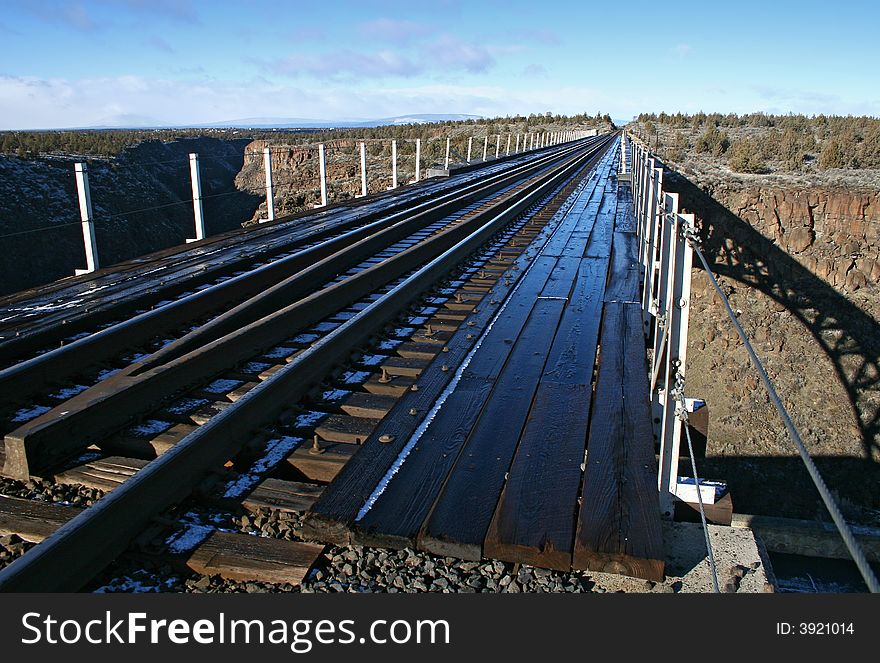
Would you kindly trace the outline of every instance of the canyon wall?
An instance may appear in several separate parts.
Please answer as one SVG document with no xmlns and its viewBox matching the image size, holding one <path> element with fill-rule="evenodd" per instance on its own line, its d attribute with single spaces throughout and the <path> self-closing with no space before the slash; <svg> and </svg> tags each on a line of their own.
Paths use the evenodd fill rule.
<svg viewBox="0 0 880 663">
<path fill-rule="evenodd" d="M 194 234 L 194 226 L 188 156 L 190 152 L 199 153 L 206 228 L 209 235 L 239 227 L 242 221 L 251 217 L 259 202 L 259 195 L 235 189 L 234 180 L 242 167 L 247 139 L 227 140 L 203 137 L 169 142 L 149 141 L 125 150 L 118 159 L 88 159 L 90 186 L 99 256 L 102 265 L 108 265 L 182 243 Z M 10 293 L 72 275 L 75 269 L 85 267 L 85 259 L 74 175 L 75 157 L 44 157 L 27 160 L 0 155 L 0 234 L 4 247 L 0 262 L 0 294 Z"/>
<path fill-rule="evenodd" d="M 754 183 L 706 181 L 697 184 L 679 174 L 668 172 L 664 188 L 681 194 L 681 207 L 696 214 L 705 254 L 800 431 L 809 450 L 850 517 L 860 522 L 880 523 L 880 472 L 880 285 L 880 193 L 876 190 L 850 190 L 831 187 L 762 186 Z M 702 269 L 694 267 L 689 345 L 687 394 L 704 398 L 710 406 L 710 432 L 704 476 L 729 480 L 736 509 L 740 511 L 823 519 L 828 518 L 797 454 L 715 292 Z"/>
</svg>

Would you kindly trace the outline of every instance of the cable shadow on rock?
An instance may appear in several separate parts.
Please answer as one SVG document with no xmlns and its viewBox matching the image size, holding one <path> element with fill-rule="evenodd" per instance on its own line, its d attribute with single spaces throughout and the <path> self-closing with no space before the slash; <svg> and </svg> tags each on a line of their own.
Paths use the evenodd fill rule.
<svg viewBox="0 0 880 663">
<path fill-rule="evenodd" d="M 696 214 L 706 258 L 717 276 L 729 278 L 761 292 L 782 306 L 808 329 L 818 345 L 831 361 L 835 371 L 848 396 L 849 403 L 861 434 L 862 459 L 880 464 L 880 324 L 825 281 L 811 272 L 788 253 L 681 174 L 667 169 L 664 178 L 664 190 L 680 194 L 680 208 Z"/>
</svg>

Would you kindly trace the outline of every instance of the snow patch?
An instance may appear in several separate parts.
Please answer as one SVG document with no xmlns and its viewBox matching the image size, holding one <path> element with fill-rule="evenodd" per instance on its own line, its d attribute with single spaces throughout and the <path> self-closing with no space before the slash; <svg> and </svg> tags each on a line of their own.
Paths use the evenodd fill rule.
<svg viewBox="0 0 880 663">
<path fill-rule="evenodd" d="M 255 486 L 263 479 L 263 475 L 284 459 L 302 442 L 302 438 L 284 436 L 286 437 L 268 441 L 264 456 L 256 461 L 247 472 L 238 478 L 227 483 L 225 487 L 224 497 L 229 498 L 241 497 Z"/>
<path fill-rule="evenodd" d="M 27 422 L 51 410 L 49 406 L 35 405 L 34 406 L 17 410 L 11 421 L 15 423 Z"/>
<path fill-rule="evenodd" d="M 297 416 L 294 425 L 295 428 L 312 428 L 329 415 L 328 413 L 316 411 L 308 411 Z"/>
<path fill-rule="evenodd" d="M 88 387 L 84 385 L 73 385 L 75 386 L 62 388 L 55 392 L 49 395 L 50 398 L 61 399 L 65 400 L 73 397 L 86 390 Z"/>
</svg>

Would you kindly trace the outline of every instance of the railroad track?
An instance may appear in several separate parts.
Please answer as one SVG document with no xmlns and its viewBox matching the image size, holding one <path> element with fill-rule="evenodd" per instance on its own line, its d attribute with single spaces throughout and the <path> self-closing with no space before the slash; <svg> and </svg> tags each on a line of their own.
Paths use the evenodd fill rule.
<svg viewBox="0 0 880 663">
<path fill-rule="evenodd" d="M 270 293 L 262 298 L 264 312 L 272 310 L 274 303 L 287 301 L 284 297 L 305 295 L 320 273 L 328 277 L 365 267 L 363 261 L 372 259 L 379 250 L 418 235 L 432 224 L 439 223 L 472 205 L 488 203 L 492 198 L 566 154 L 566 150 L 522 163 L 438 195 L 431 195 L 358 218 L 356 228 L 352 219 L 333 227 L 330 237 L 319 226 L 309 243 L 277 256 L 250 270 L 225 273 L 234 266 L 241 267 L 238 248 L 231 260 L 222 261 L 224 274 L 217 276 L 216 269 L 204 269 L 213 279 L 196 286 L 185 278 L 188 289 L 173 298 L 167 288 L 181 288 L 181 276 L 164 276 L 166 262 L 163 258 L 151 270 L 162 274 L 158 283 L 147 277 L 132 293 L 116 292 L 87 313 L 83 309 L 72 322 L 54 312 L 36 326 L 0 347 L 17 361 L 0 372 L 0 402 L 7 412 L 0 412 L 0 434 L 5 434 L 128 365 L 156 351 L 244 301 L 270 288 Z M 49 350 L 44 344 L 78 329 L 74 335 L 61 338 L 62 345 Z M 295 275 L 299 275 L 291 285 L 275 286 Z M 110 313 L 125 316 L 112 322 L 105 321 Z M 148 310 L 137 309 L 152 302 L 157 306 Z M 196 268 L 188 264 L 179 269 L 189 272 Z M 172 298 L 155 301 L 159 295 Z"/>
<path fill-rule="evenodd" d="M 233 297 L 244 298 L 249 291 L 241 282 L 259 283 L 259 275 L 269 284 L 294 267 L 287 258 L 327 241 L 345 236 L 335 247 L 352 240 L 349 231 L 373 232 L 376 222 L 387 221 L 462 195 L 470 188 L 478 188 L 531 165 L 535 156 L 548 155 L 557 150 L 545 149 L 542 153 L 506 157 L 490 164 L 466 167 L 448 179 L 398 189 L 353 201 L 343 201 L 317 211 L 309 211 L 281 218 L 272 223 L 222 234 L 193 244 L 174 247 L 85 276 L 68 279 L 0 298 L 0 367 L 7 367 L 62 346 L 73 344 L 88 335 L 155 308 L 161 308 L 182 299 L 206 301 L 204 290 L 225 283 L 223 290 Z"/>
<path fill-rule="evenodd" d="M 439 375 L 448 374 L 453 366 L 446 343 L 459 328 L 474 327 L 471 339 L 504 297 L 486 294 L 515 284 L 520 267 L 514 262 L 537 238 L 552 235 L 553 223 L 615 138 L 609 135 L 550 153 L 487 182 L 477 183 L 465 194 L 412 214 L 323 257 L 269 287 L 211 316 L 186 333 L 160 339 L 159 347 L 6 434 L 4 473 L 24 480 L 36 474 L 109 492 L 88 510 L 43 505 L 54 511 L 29 514 L 49 539 L 0 573 L 0 590 L 71 590 L 80 588 L 146 531 L 171 528 L 167 546 L 205 532 L 198 546 L 210 546 L 220 523 L 240 511 L 268 506 L 296 512 L 308 507 L 403 395 L 417 391 L 423 370 L 440 362 Z M 322 547 L 300 542 L 290 542 L 287 552 L 307 567 Z M 0 505 L 9 521 L 26 508 L 6 499 Z M 213 512 L 193 523 L 193 503 L 212 505 Z M 93 364 L 72 360 L 67 379 Z M 34 378 L 33 394 L 47 385 Z M 409 410 L 414 420 L 423 412 Z"/>
</svg>

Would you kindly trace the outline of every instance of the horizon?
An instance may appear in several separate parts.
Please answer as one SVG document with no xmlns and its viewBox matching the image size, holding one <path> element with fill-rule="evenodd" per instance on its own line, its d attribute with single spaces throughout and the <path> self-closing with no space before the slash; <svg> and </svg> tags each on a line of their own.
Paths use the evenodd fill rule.
<svg viewBox="0 0 880 663">
<path fill-rule="evenodd" d="M 803 2 L 794 10 L 748 0 L 734 12 L 684 1 L 672 11 L 638 0 L 625 16 L 608 7 L 550 1 L 537 19 L 523 0 L 474 2 L 447 0 L 416 8 L 398 0 L 276 6 L 265 0 L 237 3 L 196 0 L 43 0 L 2 0 L 0 86 L 0 130 L 202 128 L 258 117 L 340 123 L 429 114 L 503 117 L 508 115 L 606 113 L 619 123 L 644 112 L 697 112 L 880 116 L 880 76 L 873 64 L 880 60 L 880 48 L 871 34 L 880 10 L 869 3 L 846 1 L 831 14 L 819 2 Z M 651 47 L 643 52 L 634 52 L 640 39 Z M 824 39 L 813 37 L 819 24 Z M 851 21 L 855 10 L 863 20 Z"/>
</svg>

